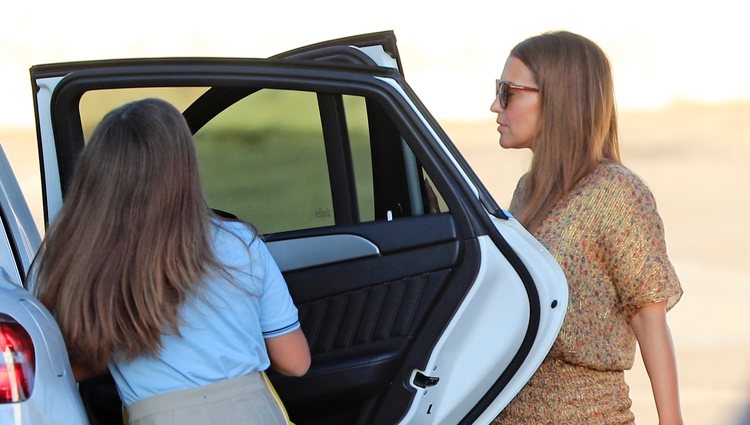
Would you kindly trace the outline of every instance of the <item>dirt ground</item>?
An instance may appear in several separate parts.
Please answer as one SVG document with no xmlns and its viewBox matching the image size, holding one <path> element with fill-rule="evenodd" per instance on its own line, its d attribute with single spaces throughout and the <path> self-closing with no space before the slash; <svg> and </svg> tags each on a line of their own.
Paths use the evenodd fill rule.
<svg viewBox="0 0 750 425">
<path fill-rule="evenodd" d="M 664 222 L 670 256 L 681 279 L 685 295 L 668 316 L 677 351 L 683 413 L 687 424 L 749 425 L 750 421 L 750 333 L 748 326 L 747 305 L 750 301 L 750 263 L 746 249 L 750 231 L 746 217 L 750 202 L 750 104 L 702 105 L 680 104 L 661 111 L 623 112 L 620 116 L 621 145 L 624 162 L 645 180 L 654 193 Z M 444 128 L 500 204 L 507 207 L 517 179 L 528 167 L 530 157 L 527 152 L 505 151 L 498 146 L 493 116 L 489 114 L 483 122 L 442 122 Z M 28 129 L 0 129 L 0 140 L 14 167 L 37 220 L 41 223 L 41 200 L 38 167 L 33 131 Z M 626 374 L 634 404 L 633 409 L 639 424 L 656 424 L 657 420 L 647 374 L 638 360 L 634 368 Z"/>
</svg>

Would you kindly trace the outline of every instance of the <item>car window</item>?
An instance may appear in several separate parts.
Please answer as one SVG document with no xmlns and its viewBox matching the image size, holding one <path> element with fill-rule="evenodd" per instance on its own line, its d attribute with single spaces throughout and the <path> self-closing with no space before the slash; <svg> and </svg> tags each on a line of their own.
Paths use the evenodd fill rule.
<svg viewBox="0 0 750 425">
<path fill-rule="evenodd" d="M 374 221 L 376 218 L 374 196 L 373 149 L 369 126 L 370 117 L 368 113 L 366 99 L 360 96 L 350 96 L 344 95 L 343 100 L 351 147 L 356 184 L 360 222 Z M 405 141 L 400 134 L 388 141 L 397 144 L 405 157 L 403 166 L 406 170 L 404 183 L 408 186 L 414 210 L 408 215 L 419 215 L 427 213 L 447 212 L 448 208 L 445 202 L 424 170 L 419 167 L 418 162 Z M 383 124 L 382 120 L 372 120 L 378 125 L 394 127 L 392 121 Z M 388 168 L 396 164 L 378 164 L 383 168 Z"/>
<path fill-rule="evenodd" d="M 385 112 L 362 95 L 323 94 L 310 91 L 265 88 L 252 91 L 216 113 L 195 133 L 203 189 L 210 207 L 228 213 L 253 224 L 264 234 L 358 223 L 447 211 L 447 206 L 414 156 L 404 138 Z M 183 111 L 209 90 L 202 87 L 114 89 L 87 92 L 81 99 L 80 112 L 86 140 L 107 111 L 129 101 L 150 97 L 159 97 L 172 103 Z"/>
<path fill-rule="evenodd" d="M 235 103 L 212 119 L 195 134 L 204 188 L 209 204 L 214 208 L 228 212 L 254 224 L 264 233 L 334 225 L 333 209 L 324 141 L 315 93 L 311 92 L 266 89 L 257 92 Z"/>
<path fill-rule="evenodd" d="M 0 275 L 4 274 L 8 276 L 7 279 L 8 279 L 15 283 L 20 284 L 21 280 L 21 276 L 19 275 L 18 266 L 14 260 L 15 256 L 7 233 L 5 229 L 7 229 L 4 222 L 4 214 L 0 214 L 0 218 L 3 222 L 0 225 Z"/>
<path fill-rule="evenodd" d="M 137 88 L 94 90 L 86 91 L 81 97 L 79 104 L 79 112 L 85 140 L 88 141 L 92 131 L 108 112 L 128 102 L 152 97 L 161 98 L 171 103 L 180 110 L 183 111 L 208 89 L 207 87 L 150 87 L 148 88 Z"/>
<path fill-rule="evenodd" d="M 347 126 L 351 146 L 360 221 L 371 221 L 375 219 L 374 206 L 372 158 L 368 128 L 366 106 L 364 98 L 357 96 L 343 96 L 343 101 Z"/>
</svg>

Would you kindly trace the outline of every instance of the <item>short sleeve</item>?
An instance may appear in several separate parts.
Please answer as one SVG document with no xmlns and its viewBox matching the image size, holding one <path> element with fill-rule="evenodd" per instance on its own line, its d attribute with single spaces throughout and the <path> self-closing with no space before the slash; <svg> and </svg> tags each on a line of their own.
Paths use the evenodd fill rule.
<svg viewBox="0 0 750 425">
<path fill-rule="evenodd" d="M 649 189 L 637 176 L 623 173 L 614 175 L 608 197 L 612 203 L 606 210 L 610 213 L 602 221 L 604 225 L 602 235 L 605 247 L 604 258 L 614 282 L 622 308 L 629 318 L 647 304 L 665 301 L 667 309 L 671 309 L 679 300 L 683 292 L 679 280 L 667 255 L 663 224 L 657 211 L 655 199 Z"/>
<path fill-rule="evenodd" d="M 298 311 L 291 297 L 286 283 L 276 263 L 265 244 L 260 238 L 255 238 L 251 246 L 254 262 L 263 272 L 262 293 L 260 297 L 260 324 L 264 339 L 281 336 L 300 328 L 298 317 Z"/>
</svg>

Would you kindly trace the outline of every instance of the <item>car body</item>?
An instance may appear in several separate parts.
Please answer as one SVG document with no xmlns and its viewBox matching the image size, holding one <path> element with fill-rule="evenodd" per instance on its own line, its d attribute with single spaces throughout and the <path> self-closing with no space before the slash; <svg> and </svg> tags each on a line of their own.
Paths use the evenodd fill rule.
<svg viewBox="0 0 750 425">
<path fill-rule="evenodd" d="M 163 58 L 96 61 L 33 66 L 31 73 L 43 183 L 45 224 L 51 221 L 60 208 L 78 156 L 97 121 L 108 111 L 126 102 L 146 97 L 161 97 L 180 108 L 194 133 L 205 194 L 212 209 L 249 221 L 258 228 L 286 278 L 314 357 L 310 371 L 300 379 L 268 373 L 296 424 L 488 424 L 528 381 L 553 344 L 567 309 L 567 285 L 561 269 L 550 254 L 512 216 L 497 205 L 450 140 L 404 80 L 394 33 L 386 31 L 317 44 L 264 59 Z M 80 382 L 78 392 L 91 424 L 119 423 L 121 405 L 110 376 Z M 29 266 L 29 260 L 16 261 L 16 288 Z M 22 288 L 13 289 L 27 299 L 34 299 Z M 70 384 L 68 359 L 62 373 Z M 28 249 L 29 259 L 39 242 L 35 240 Z"/>
<path fill-rule="evenodd" d="M 87 417 L 72 376 L 63 338 L 52 316 L 23 286 L 23 282 L 40 242 L 39 234 L 4 151 L 0 149 L 0 237 L 0 424 L 41 424 L 76 425 L 86 423 Z"/>
</svg>

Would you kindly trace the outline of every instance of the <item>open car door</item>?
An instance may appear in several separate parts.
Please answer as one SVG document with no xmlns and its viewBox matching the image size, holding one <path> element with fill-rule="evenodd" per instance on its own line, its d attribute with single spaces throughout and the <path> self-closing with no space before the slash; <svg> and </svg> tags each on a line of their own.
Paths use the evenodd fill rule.
<svg viewBox="0 0 750 425">
<path fill-rule="evenodd" d="M 194 132 L 204 188 L 210 207 L 249 222 L 259 229 L 286 278 L 312 352 L 312 367 L 306 376 L 294 379 L 268 373 L 296 424 L 433 424 L 488 423 L 526 383 L 551 347 L 562 322 L 567 304 L 566 280 L 552 257 L 513 219 L 499 208 L 404 80 L 393 33 L 383 32 L 323 43 L 265 59 L 136 59 L 34 66 L 31 70 L 44 181 L 46 221 L 52 220 L 62 204 L 77 158 L 92 130 L 106 112 L 126 102 L 147 97 L 160 97 L 180 108 Z M 111 380 L 105 377 L 81 385 L 82 396 L 94 423 L 111 423 L 119 417 L 120 406 Z"/>
</svg>

